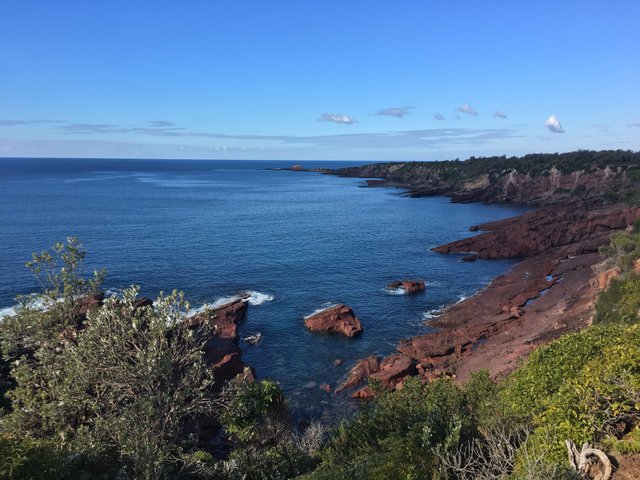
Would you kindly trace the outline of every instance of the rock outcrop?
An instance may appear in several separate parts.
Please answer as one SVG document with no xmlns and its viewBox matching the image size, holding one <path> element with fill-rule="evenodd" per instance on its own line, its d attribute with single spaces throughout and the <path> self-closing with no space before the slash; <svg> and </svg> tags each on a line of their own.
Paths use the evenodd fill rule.
<svg viewBox="0 0 640 480">
<path fill-rule="evenodd" d="M 489 259 L 522 258 L 540 254 L 562 246 L 573 246 L 572 251 L 574 255 L 597 251 L 598 247 L 608 242 L 609 237 L 613 231 L 623 229 L 640 217 L 640 208 L 629 208 L 619 204 L 593 207 L 576 203 L 569 206 L 549 206 L 525 213 L 515 218 L 483 224 L 478 227 L 486 233 L 436 247 L 432 250 L 441 253 L 464 253 L 473 254 L 476 258 Z"/>
<path fill-rule="evenodd" d="M 309 330 L 316 332 L 321 332 L 340 333 L 348 337 L 353 337 L 359 335 L 363 330 L 360 320 L 355 315 L 352 309 L 346 305 L 342 304 L 338 304 L 315 313 L 305 318 L 305 324 Z"/>
<path fill-rule="evenodd" d="M 186 320 L 190 326 L 196 328 L 200 325 L 207 324 L 213 329 L 214 334 L 205 346 L 205 361 L 213 368 L 216 381 L 216 388 L 220 389 L 225 383 L 243 372 L 245 366 L 241 359 L 241 351 L 239 345 L 238 324 L 245 318 L 248 306 L 248 302 L 242 298 L 214 308 L 208 309 L 191 317 Z"/>
<path fill-rule="evenodd" d="M 402 354 L 393 354 L 381 359 L 375 356 L 368 357 L 357 362 L 355 366 L 350 370 L 345 381 L 336 389 L 336 393 L 361 384 L 366 380 L 377 380 L 383 385 L 389 388 L 397 388 L 407 376 L 411 376 L 416 374 L 416 362 L 411 358 Z M 371 398 L 374 394 L 367 386 L 362 389 L 358 390 L 351 395 L 355 398 Z"/>
<path fill-rule="evenodd" d="M 413 294 L 425 291 L 425 282 L 421 280 L 403 280 L 399 281 L 395 281 L 388 284 L 387 287 L 388 289 L 395 290 L 401 289 L 407 294 Z"/>
</svg>

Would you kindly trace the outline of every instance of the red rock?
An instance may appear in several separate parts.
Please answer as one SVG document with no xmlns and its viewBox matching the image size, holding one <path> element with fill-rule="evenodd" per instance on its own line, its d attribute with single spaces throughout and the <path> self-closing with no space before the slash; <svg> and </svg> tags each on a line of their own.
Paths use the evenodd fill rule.
<svg viewBox="0 0 640 480">
<path fill-rule="evenodd" d="M 238 323 L 242 321 L 246 315 L 248 302 L 242 298 L 217 307 L 208 309 L 185 320 L 190 327 L 197 329 L 199 325 L 207 324 L 213 329 L 211 338 L 206 342 L 204 353 L 205 362 L 213 368 L 216 381 L 216 388 L 222 388 L 225 382 L 242 373 L 245 367 L 241 359 L 241 351 L 239 347 Z"/>
<path fill-rule="evenodd" d="M 362 332 L 361 322 L 356 318 L 352 309 L 344 304 L 338 304 L 311 315 L 305 318 L 305 324 L 309 330 L 316 332 L 330 332 L 341 333 L 348 337 L 354 337 Z"/>
<path fill-rule="evenodd" d="M 485 233 L 437 247 L 432 250 L 441 253 L 473 253 L 479 258 L 488 259 L 521 258 L 543 253 L 561 246 L 573 245 L 573 255 L 596 252 L 600 245 L 607 242 L 610 234 L 614 231 L 624 228 L 640 216 L 640 209 L 617 204 L 591 208 L 578 205 L 564 206 L 548 206 L 524 214 L 517 217 L 481 225 Z"/>
<path fill-rule="evenodd" d="M 388 284 L 386 288 L 393 289 L 397 289 L 402 288 L 406 294 L 411 294 L 420 292 L 425 291 L 425 285 L 424 281 L 420 280 L 404 280 L 400 281 L 395 281 Z"/>
<path fill-rule="evenodd" d="M 378 380 L 386 386 L 393 388 L 406 377 L 413 375 L 416 373 L 415 361 L 405 355 L 399 354 L 393 354 L 383 359 L 379 365 L 379 371 L 371 374 L 370 379 Z"/>
<path fill-rule="evenodd" d="M 292 171 L 303 171 L 304 169 L 302 165 L 296 164 L 297 165 L 293 165 L 291 168 Z"/>
<path fill-rule="evenodd" d="M 245 318 L 248 306 L 248 302 L 244 299 L 238 299 L 215 308 L 210 308 L 187 319 L 190 325 L 193 326 L 203 323 L 208 323 L 211 327 L 216 328 L 217 334 L 222 336 L 233 337 L 237 337 L 237 324 Z"/>
<path fill-rule="evenodd" d="M 596 275 L 595 286 L 598 290 L 602 291 L 607 289 L 612 280 L 618 278 L 620 274 L 620 270 L 616 267 L 615 267 L 599 272 Z"/>
<path fill-rule="evenodd" d="M 234 352 L 225 355 L 220 359 L 211 364 L 214 372 L 214 377 L 216 384 L 222 386 L 224 383 L 233 379 L 244 372 L 245 366 L 238 352 Z"/>
<path fill-rule="evenodd" d="M 333 363 L 335 367 L 337 367 L 343 364 L 343 360 L 341 359 L 335 359 Z"/>
<path fill-rule="evenodd" d="M 329 384 L 323 383 L 319 385 L 319 389 L 320 389 L 328 393 L 331 393 L 331 387 Z"/>
<path fill-rule="evenodd" d="M 345 389 L 358 385 L 370 377 L 371 374 L 379 371 L 379 366 L 377 357 L 373 355 L 358 361 L 354 367 L 350 370 L 344 383 L 337 388 L 335 392 L 339 392 Z"/>
<path fill-rule="evenodd" d="M 88 313 L 93 310 L 99 308 L 103 303 L 105 297 L 103 293 L 100 292 L 92 295 L 86 296 L 78 300 L 76 314 L 80 319 L 81 322 L 85 320 Z"/>
<path fill-rule="evenodd" d="M 358 399 L 371 399 L 375 397 L 375 395 L 371 388 L 367 386 L 364 387 L 356 391 L 352 394 L 352 397 Z"/>
</svg>

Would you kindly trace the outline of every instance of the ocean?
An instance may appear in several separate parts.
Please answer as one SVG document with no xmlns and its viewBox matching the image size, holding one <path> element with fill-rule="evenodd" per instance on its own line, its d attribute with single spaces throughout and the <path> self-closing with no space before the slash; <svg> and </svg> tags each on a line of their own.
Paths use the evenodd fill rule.
<svg viewBox="0 0 640 480">
<path fill-rule="evenodd" d="M 513 216 L 523 211 L 513 207 L 473 204 L 452 204 L 447 197 L 407 198 L 396 188 L 362 188 L 365 181 L 316 173 L 273 170 L 298 163 L 307 168 L 352 166 L 362 162 L 212 161 L 58 159 L 0 159 L 0 310 L 6 315 L 15 303 L 15 295 L 39 291 L 39 284 L 24 265 L 34 251 L 43 250 L 71 235 L 79 238 L 87 251 L 87 269 L 105 267 L 108 272 L 104 288 L 115 292 L 132 284 L 140 285 L 141 294 L 153 298 L 160 291 L 183 290 L 194 307 L 230 298 L 244 291 L 253 292 L 247 318 L 240 328 L 241 335 L 260 331 L 263 340 L 256 346 L 243 345 L 243 360 L 255 369 L 258 377 L 279 381 L 297 415 L 330 420 L 356 408 L 346 395 L 333 395 L 318 388 L 323 382 L 335 388 L 356 360 L 369 355 L 391 353 L 400 339 L 429 331 L 428 319 L 440 308 L 473 294 L 512 265 L 511 261 L 462 262 L 459 255 L 442 255 L 429 251 L 434 246 L 471 235 L 468 226 Z M 309 333 L 302 319 L 316 310 L 335 303 L 349 304 L 363 323 L 364 334 L 355 339 Z M 384 290 L 388 282 L 405 278 L 425 279 L 427 292 L 412 296 L 400 295 Z M 344 361 L 341 366 L 333 366 L 336 359 Z"/>
</svg>

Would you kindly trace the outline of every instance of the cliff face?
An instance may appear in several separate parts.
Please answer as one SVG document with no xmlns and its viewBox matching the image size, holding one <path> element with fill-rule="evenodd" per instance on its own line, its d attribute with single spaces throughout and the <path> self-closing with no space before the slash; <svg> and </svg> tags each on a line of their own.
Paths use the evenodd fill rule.
<svg viewBox="0 0 640 480">
<path fill-rule="evenodd" d="M 515 203 L 534 206 L 565 203 L 576 201 L 596 203 L 607 203 L 621 200 L 637 191 L 640 168 L 640 154 L 620 151 L 610 152 L 585 152 L 565 154 L 536 155 L 509 159 L 502 157 L 471 159 L 464 161 L 385 163 L 339 169 L 328 173 L 349 177 L 376 178 L 384 180 L 371 186 L 394 186 L 406 188 L 409 196 L 424 196 L 443 195 L 450 196 L 454 202 Z"/>
</svg>

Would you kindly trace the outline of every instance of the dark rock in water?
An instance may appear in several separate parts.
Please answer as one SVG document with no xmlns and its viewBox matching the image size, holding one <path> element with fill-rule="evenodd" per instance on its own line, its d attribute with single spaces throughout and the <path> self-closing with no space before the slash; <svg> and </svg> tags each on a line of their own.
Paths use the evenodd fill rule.
<svg viewBox="0 0 640 480">
<path fill-rule="evenodd" d="M 470 227 L 469 226 L 469 231 L 471 232 L 475 232 L 479 231 L 480 227 L 479 225 L 474 225 Z"/>
<path fill-rule="evenodd" d="M 319 385 L 319 388 L 324 391 L 328 393 L 331 393 L 331 387 L 329 384 L 323 383 Z"/>
<path fill-rule="evenodd" d="M 337 367 L 343 364 L 343 360 L 341 359 L 335 359 L 333 363 L 335 367 Z"/>
<path fill-rule="evenodd" d="M 465 262 L 473 262 L 477 260 L 478 258 L 479 257 L 475 254 L 471 254 L 473 255 L 467 255 L 462 258 L 462 261 Z"/>
<path fill-rule="evenodd" d="M 387 288 L 395 290 L 398 289 L 403 289 L 406 294 L 412 294 L 421 292 L 425 290 L 425 282 L 421 280 L 403 280 L 401 281 L 394 281 L 387 285 Z"/>
<path fill-rule="evenodd" d="M 387 184 L 386 180 L 380 179 L 368 179 L 366 180 L 365 181 L 367 186 L 371 187 L 376 186 L 386 186 Z"/>
<path fill-rule="evenodd" d="M 355 315 L 351 308 L 343 304 L 338 304 L 311 315 L 305 318 L 305 324 L 309 330 L 316 332 L 328 332 L 341 333 L 348 337 L 353 337 L 361 333 L 363 329 L 359 320 Z"/>
</svg>

